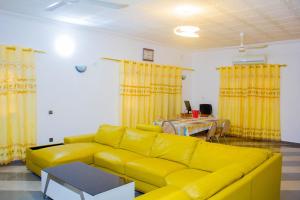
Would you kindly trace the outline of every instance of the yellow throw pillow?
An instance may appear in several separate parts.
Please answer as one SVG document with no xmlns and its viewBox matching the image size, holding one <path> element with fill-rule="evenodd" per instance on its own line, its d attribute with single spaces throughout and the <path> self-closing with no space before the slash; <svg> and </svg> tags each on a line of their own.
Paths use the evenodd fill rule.
<svg viewBox="0 0 300 200">
<path fill-rule="evenodd" d="M 119 126 L 105 125 L 101 125 L 103 126 L 100 126 L 97 133 L 96 134 L 95 138 L 95 142 L 102 144 L 108 145 L 117 148 L 115 147 L 119 147 L 120 142 L 123 136 L 125 129 L 125 127 Z"/>
</svg>

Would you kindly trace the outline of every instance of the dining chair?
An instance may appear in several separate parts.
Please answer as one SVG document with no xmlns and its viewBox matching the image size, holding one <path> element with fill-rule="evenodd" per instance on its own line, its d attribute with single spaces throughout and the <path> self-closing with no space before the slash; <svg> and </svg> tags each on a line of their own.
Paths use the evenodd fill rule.
<svg viewBox="0 0 300 200">
<path fill-rule="evenodd" d="M 224 121 L 223 119 L 221 125 L 220 129 L 217 130 L 215 136 L 215 137 L 219 143 L 219 138 L 222 137 L 224 138 L 225 144 L 226 142 L 226 137 L 225 139 L 226 132 L 227 134 L 230 128 L 230 120 L 226 119 Z"/>
<path fill-rule="evenodd" d="M 206 141 L 208 141 L 212 142 L 212 140 L 215 136 L 216 131 L 217 127 L 217 123 L 216 122 L 212 122 L 210 127 L 209 128 L 206 139 Z"/>
<path fill-rule="evenodd" d="M 175 134 L 176 134 L 176 129 L 172 122 L 168 120 L 164 120 L 166 121 L 163 121 L 161 126 L 163 130 L 164 133 Z"/>
</svg>

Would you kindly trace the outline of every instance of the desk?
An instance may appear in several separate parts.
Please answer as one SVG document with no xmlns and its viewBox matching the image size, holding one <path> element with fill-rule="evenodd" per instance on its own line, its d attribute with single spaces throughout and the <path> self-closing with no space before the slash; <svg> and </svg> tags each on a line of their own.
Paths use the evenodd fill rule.
<svg viewBox="0 0 300 200">
<path fill-rule="evenodd" d="M 166 122 L 170 122 L 174 128 L 175 134 L 180 135 L 187 136 L 200 132 L 207 130 L 209 130 L 210 127 L 212 122 L 216 122 L 219 120 L 218 119 L 210 117 L 201 117 L 199 118 L 191 118 L 183 119 L 169 120 Z M 157 125 L 162 126 L 164 121 L 165 120 L 156 120 L 155 122 L 154 120 L 154 125 Z"/>
</svg>

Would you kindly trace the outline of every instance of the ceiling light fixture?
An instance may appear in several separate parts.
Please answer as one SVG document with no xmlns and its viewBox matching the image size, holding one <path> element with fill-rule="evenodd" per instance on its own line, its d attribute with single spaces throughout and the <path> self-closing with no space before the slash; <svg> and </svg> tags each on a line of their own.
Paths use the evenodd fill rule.
<svg viewBox="0 0 300 200">
<path fill-rule="evenodd" d="M 179 5 L 181 6 L 177 6 L 175 9 L 175 11 L 178 15 L 185 16 L 189 16 L 197 14 L 203 10 L 199 9 L 201 8 L 196 6 L 190 5 Z"/>
<path fill-rule="evenodd" d="M 200 28 L 195 26 L 179 26 L 175 28 L 174 31 L 175 34 L 183 37 L 188 37 L 195 38 L 199 37 L 199 34 Z"/>
</svg>

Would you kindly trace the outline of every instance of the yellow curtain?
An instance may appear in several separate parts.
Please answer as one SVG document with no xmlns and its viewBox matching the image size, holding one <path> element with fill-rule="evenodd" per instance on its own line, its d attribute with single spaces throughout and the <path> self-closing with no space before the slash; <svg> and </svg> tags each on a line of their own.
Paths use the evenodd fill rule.
<svg viewBox="0 0 300 200">
<path fill-rule="evenodd" d="M 219 118 L 229 119 L 231 122 L 231 128 L 230 132 L 232 135 L 255 139 L 271 140 L 280 141 L 281 139 L 280 124 L 280 65 L 262 64 L 264 65 L 236 65 L 232 67 L 220 67 L 220 82 L 219 105 Z"/>
<path fill-rule="evenodd" d="M 35 145 L 36 141 L 36 86 L 35 75 L 34 52 L 30 49 L 25 49 L 17 47 L 0 46 L 0 165 L 6 164 L 14 160 L 25 160 L 25 151 L 28 146 Z"/>
<path fill-rule="evenodd" d="M 120 90 L 121 100 L 121 122 L 123 126 L 134 127 L 139 123 L 148 124 L 152 124 L 155 119 L 170 119 L 178 117 L 180 115 L 182 106 L 182 88 L 181 69 L 177 67 L 153 64 L 151 63 L 138 62 L 123 60 L 121 64 L 120 76 L 121 78 L 120 84 L 121 92 Z"/>
</svg>

